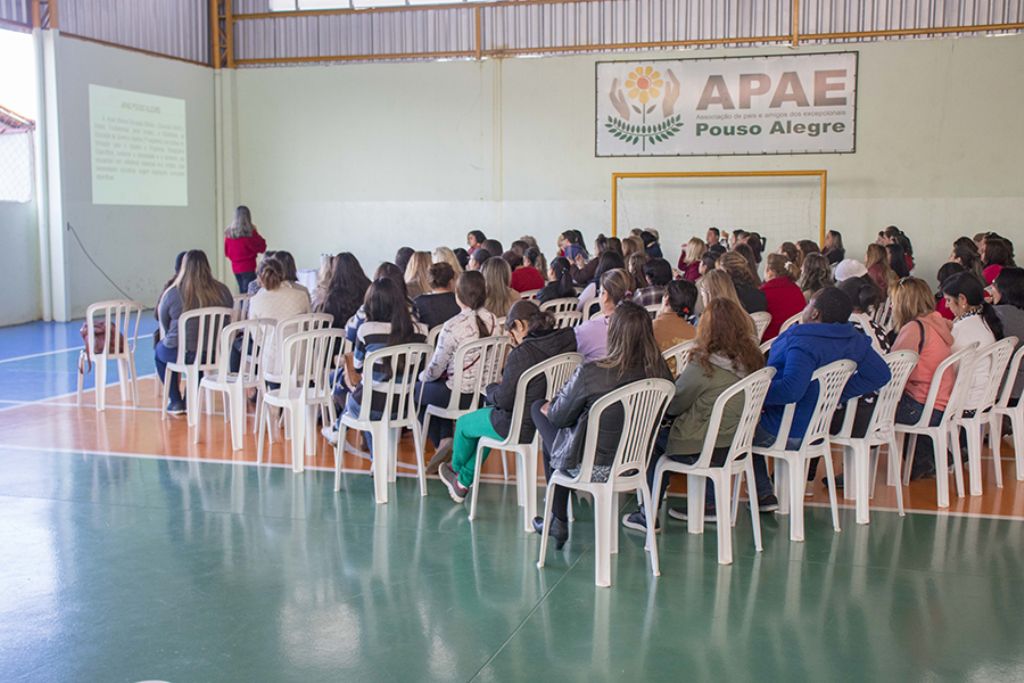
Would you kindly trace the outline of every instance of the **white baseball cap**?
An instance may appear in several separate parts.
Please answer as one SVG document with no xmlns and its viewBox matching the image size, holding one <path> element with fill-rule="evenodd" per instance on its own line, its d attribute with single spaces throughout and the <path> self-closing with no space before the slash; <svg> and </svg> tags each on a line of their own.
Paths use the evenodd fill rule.
<svg viewBox="0 0 1024 683">
<path fill-rule="evenodd" d="M 861 277 L 867 274 L 867 269 L 862 262 L 853 259 L 846 259 L 837 264 L 835 271 L 835 280 L 839 282 L 856 277 Z"/>
</svg>

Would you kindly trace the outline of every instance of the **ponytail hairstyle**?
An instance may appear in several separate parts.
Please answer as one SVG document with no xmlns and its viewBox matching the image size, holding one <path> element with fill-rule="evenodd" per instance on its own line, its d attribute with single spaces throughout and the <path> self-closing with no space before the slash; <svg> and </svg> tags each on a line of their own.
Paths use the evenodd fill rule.
<svg viewBox="0 0 1024 683">
<path fill-rule="evenodd" d="M 617 268 L 604 273 L 601 278 L 601 291 L 605 293 L 611 302 L 617 306 L 622 303 L 632 298 L 633 290 L 633 284 L 632 277 L 625 269 Z"/>
<path fill-rule="evenodd" d="M 666 374 L 667 366 L 654 337 L 651 319 L 645 308 L 631 301 L 623 301 L 611 315 L 608 326 L 607 355 L 596 363 L 602 367 L 618 369 L 618 378 L 622 378 L 628 370 L 640 370 L 647 378 L 657 378 Z"/>
<path fill-rule="evenodd" d="M 403 297 L 408 298 L 407 290 L 403 272 L 396 264 L 389 262 L 383 262 L 378 267 L 374 275 L 374 280 L 385 278 L 392 280 L 399 288 Z"/>
<path fill-rule="evenodd" d="M 792 263 L 798 273 L 802 262 L 802 256 L 796 245 L 792 242 L 786 242 L 780 243 L 778 253 L 784 256 L 789 263 Z"/>
<path fill-rule="evenodd" d="M 389 346 L 406 343 L 414 337 L 415 330 L 404 292 L 398 286 L 394 280 L 389 278 L 382 278 L 373 282 L 368 289 L 364 302 L 367 321 L 390 323 L 390 330 L 387 342 Z"/>
<path fill-rule="evenodd" d="M 621 256 L 623 253 L 623 249 L 621 240 L 617 236 L 607 237 L 607 243 L 606 250 L 619 254 Z"/>
<path fill-rule="evenodd" d="M 866 313 L 872 313 L 882 301 L 881 293 L 878 288 L 869 277 L 853 277 L 838 283 L 837 288 L 849 297 L 855 312 Z"/>
<path fill-rule="evenodd" d="M 801 273 L 800 268 L 785 255 L 776 253 L 772 253 L 767 256 L 766 263 L 766 276 L 769 270 L 777 276 L 785 277 L 793 282 L 799 279 Z"/>
<path fill-rule="evenodd" d="M 479 271 L 464 271 L 458 278 L 456 286 L 456 295 L 459 302 L 474 312 L 479 337 L 483 338 L 491 335 L 493 331 L 487 328 L 478 313 L 479 309 L 483 308 L 486 300 L 487 290 L 484 277 Z"/>
<path fill-rule="evenodd" d="M 602 233 L 597 236 L 594 243 L 595 249 L 595 254 L 599 256 L 602 253 L 607 249 L 608 242 L 608 238 Z"/>
<path fill-rule="evenodd" d="M 980 315 L 996 339 L 1001 339 L 1004 335 L 1002 320 L 997 314 L 994 307 L 984 299 L 984 286 L 972 275 L 966 272 L 954 275 L 943 282 L 941 290 L 943 295 L 953 298 L 963 295 L 970 306 L 980 308 Z"/>
<path fill-rule="evenodd" d="M 529 247 L 524 251 L 525 264 L 530 266 L 540 271 L 539 267 L 542 254 L 538 248 L 534 247 Z"/>
<path fill-rule="evenodd" d="M 550 268 L 554 276 L 554 281 L 557 285 L 557 298 L 566 298 L 575 296 L 575 287 L 573 283 L 571 272 L 571 263 L 564 257 L 557 257 L 552 260 Z"/>
<path fill-rule="evenodd" d="M 285 280 L 284 268 L 280 261 L 274 257 L 262 259 L 258 269 L 257 275 L 261 288 L 271 291 L 277 290 Z"/>
<path fill-rule="evenodd" d="M 523 321 L 527 324 L 527 334 L 537 334 L 547 332 L 556 329 L 556 321 L 554 315 L 546 311 L 542 311 L 538 305 L 532 301 L 526 300 L 518 300 L 510 309 L 505 322 L 505 330 L 511 330 L 516 322 Z"/>
<path fill-rule="evenodd" d="M 690 281 L 684 280 L 673 280 L 666 287 L 666 295 L 669 307 L 676 315 L 685 320 L 693 314 L 696 305 L 698 293 L 696 285 Z"/>
<path fill-rule="evenodd" d="M 756 269 L 756 265 L 760 264 L 762 260 L 762 253 L 764 250 L 765 239 L 757 232 L 749 232 L 745 243 L 751 250 L 753 254 L 755 263 L 755 271 Z"/>
</svg>

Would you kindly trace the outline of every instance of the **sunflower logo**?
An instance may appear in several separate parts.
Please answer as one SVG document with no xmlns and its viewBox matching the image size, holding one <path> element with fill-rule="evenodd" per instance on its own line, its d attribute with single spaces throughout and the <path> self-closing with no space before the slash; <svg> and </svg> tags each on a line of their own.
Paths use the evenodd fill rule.
<svg viewBox="0 0 1024 683">
<path fill-rule="evenodd" d="M 604 126 L 613 137 L 633 145 L 639 145 L 643 151 L 678 134 L 683 125 L 681 115 L 674 112 L 681 91 L 680 82 L 671 69 L 667 69 L 663 78 L 662 73 L 651 66 L 636 65 L 621 82 L 618 78 L 613 79 L 608 97 L 619 116 L 609 115 Z M 661 112 L 655 113 L 659 108 L 659 99 Z M 634 114 L 640 118 L 637 123 Z M 648 117 L 654 117 L 649 123 Z"/>
<path fill-rule="evenodd" d="M 650 100 L 658 98 L 664 85 L 660 72 L 649 66 L 637 68 L 628 74 L 625 84 L 628 96 L 632 99 L 637 100 L 642 104 L 646 105 Z"/>
</svg>

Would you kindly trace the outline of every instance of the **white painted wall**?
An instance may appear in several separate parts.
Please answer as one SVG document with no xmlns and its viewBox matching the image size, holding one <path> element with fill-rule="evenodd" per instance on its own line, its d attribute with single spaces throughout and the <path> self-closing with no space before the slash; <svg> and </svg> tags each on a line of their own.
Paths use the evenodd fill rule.
<svg viewBox="0 0 1024 683">
<path fill-rule="evenodd" d="M 82 250 L 65 229 L 69 221 L 77 231 L 89 253 L 120 287 L 136 299 L 151 305 L 172 271 L 175 254 L 189 248 L 204 248 L 215 264 L 221 248 L 215 210 L 215 172 L 214 77 L 211 69 L 59 36 L 55 43 L 57 119 L 58 124 L 60 216 L 51 215 L 52 229 L 61 231 L 67 316 L 81 316 L 89 302 L 121 297 L 88 260 Z M 183 99 L 186 103 L 188 146 L 188 207 L 104 206 L 92 204 L 88 95 L 89 83 Z"/>
<path fill-rule="evenodd" d="M 609 229 L 610 174 L 614 171 L 827 168 L 830 174 L 829 225 L 843 232 L 851 252 L 859 252 L 885 224 L 898 224 L 914 237 L 922 276 L 932 279 L 955 237 L 988 228 L 1019 237 L 1024 204 L 1024 138 L 1018 126 L 1024 104 L 1023 35 L 1009 37 L 887 42 L 833 47 L 860 51 L 857 154 L 723 158 L 601 159 L 594 158 L 594 61 L 626 55 L 417 64 L 378 64 L 239 70 L 227 95 L 235 157 L 224 179 L 225 204 L 247 203 L 273 247 L 292 249 L 301 265 L 314 266 L 321 251 L 352 250 L 369 270 L 403 245 L 425 248 L 460 242 L 468 229 L 479 228 L 507 243 L 525 232 L 536 235 L 546 247 L 566 226 L 582 229 L 588 238 Z M 704 226 L 660 225 L 666 244 L 682 241 Z M 681 57 L 780 53 L 775 49 L 681 52 Z"/>
<path fill-rule="evenodd" d="M 0 327 L 38 319 L 41 315 L 39 248 L 35 202 L 4 202 L 0 203 L 0 251 L 3 255 L 3 267 L 6 291 L 0 302 Z"/>
</svg>

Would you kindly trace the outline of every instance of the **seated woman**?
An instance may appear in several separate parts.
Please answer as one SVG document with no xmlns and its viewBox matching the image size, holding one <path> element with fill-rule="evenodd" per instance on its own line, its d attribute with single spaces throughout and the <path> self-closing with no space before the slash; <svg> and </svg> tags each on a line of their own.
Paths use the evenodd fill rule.
<svg viewBox="0 0 1024 683">
<path fill-rule="evenodd" d="M 957 274 L 965 272 L 974 272 L 967 269 L 960 263 L 956 261 L 951 261 L 942 265 L 937 272 L 938 291 L 935 295 L 936 304 L 935 309 L 943 318 L 952 321 L 955 317 L 946 304 L 944 297 L 941 290 L 942 284 L 951 277 Z M 982 280 L 980 275 L 976 275 L 980 282 Z"/>
<path fill-rule="evenodd" d="M 834 286 L 835 284 L 830 265 L 824 254 L 813 253 L 807 255 L 804 259 L 798 284 L 807 302 L 824 288 Z"/>
<path fill-rule="evenodd" d="M 625 269 L 625 260 L 622 254 L 612 250 L 607 250 L 601 254 L 597 268 L 596 268 L 594 280 L 588 284 L 580 294 L 577 309 L 586 316 L 592 303 L 597 299 L 603 274 L 613 269 Z"/>
<path fill-rule="evenodd" d="M 971 273 L 961 273 L 951 277 L 943 282 L 942 289 L 946 304 L 955 317 L 952 328 L 953 344 L 951 350 L 955 353 L 976 342 L 981 350 L 1003 337 L 1003 324 L 992 305 L 984 300 L 984 286 Z M 979 365 L 974 369 L 971 388 L 968 394 L 966 406 L 976 406 L 982 399 L 990 382 L 1001 381 L 1001 378 L 993 378 L 987 366 Z"/>
<path fill-rule="evenodd" d="M 683 279 L 693 282 L 697 281 L 701 275 L 700 268 L 701 261 L 707 251 L 707 247 L 704 241 L 698 237 L 692 237 L 684 246 L 677 264 L 679 272 L 681 271 Z"/>
<path fill-rule="evenodd" d="M 427 406 L 448 406 L 453 390 L 461 394 L 460 404 L 468 406 L 473 398 L 467 393 L 475 384 L 479 354 L 470 354 L 465 357 L 463 371 L 463 386 L 457 387 L 453 386 L 456 370 L 454 363 L 457 349 L 463 344 L 499 333 L 496 316 L 485 308 L 486 288 L 483 275 L 474 271 L 466 271 L 458 278 L 456 286 L 456 298 L 461 310 L 459 314 L 447 321 L 440 332 L 433 355 L 427 366 L 420 374 L 416 394 L 419 404 L 419 421 L 424 422 Z M 451 456 L 453 425 L 451 420 L 432 417 L 427 435 L 437 450 L 427 469 L 432 470 Z"/>
<path fill-rule="evenodd" d="M 429 270 L 432 263 L 431 253 L 426 251 L 416 251 L 411 254 L 408 262 L 404 269 L 404 277 L 408 298 L 413 299 L 430 291 Z"/>
<path fill-rule="evenodd" d="M 541 252 L 537 248 L 530 247 L 525 250 L 522 256 L 523 264 L 513 270 L 510 282 L 511 288 L 520 293 L 530 291 L 542 289 L 546 285 L 546 280 L 540 269 L 540 265 L 542 258 Z"/>
<path fill-rule="evenodd" d="M 179 344 L 185 343 L 185 362 L 191 362 L 199 345 L 198 328 L 194 327 L 184 331 L 179 330 L 178 321 L 183 313 L 199 308 L 219 306 L 229 308 L 233 307 L 233 297 L 229 289 L 214 278 L 206 254 L 201 250 L 191 250 L 185 253 L 179 273 L 173 284 L 164 292 L 159 303 L 159 319 L 162 337 L 155 347 L 155 364 L 157 373 L 161 381 L 169 384 L 169 400 L 167 411 L 173 415 L 183 414 L 187 408 L 181 395 L 177 373 L 167 373 L 167 364 L 177 361 Z"/>
<path fill-rule="evenodd" d="M 608 332 L 608 353 L 604 358 L 583 364 L 571 377 L 552 402 L 537 401 L 532 404 L 532 419 L 541 436 L 546 479 L 550 479 L 555 470 L 576 472 L 582 460 L 589 410 L 603 395 L 632 382 L 648 378 L 672 379 L 668 368 L 656 345 L 649 316 L 644 308 L 630 302 L 622 302 L 611 316 Z M 618 446 L 624 421 L 622 410 L 611 408 L 603 414 L 599 428 L 592 481 L 606 481 Z M 553 495 L 550 534 L 559 549 L 568 539 L 567 507 L 568 490 L 557 486 Z M 539 534 L 543 532 L 544 520 L 539 517 L 534 519 L 534 528 Z"/>
<path fill-rule="evenodd" d="M 853 277 L 840 282 L 836 287 L 850 298 L 853 308 L 853 312 L 850 317 L 850 322 L 867 336 L 871 341 L 876 352 L 882 355 L 887 353 L 891 344 L 887 333 L 874 321 L 874 315 L 881 303 L 881 295 L 871 279 L 867 275 L 860 277 Z"/>
<path fill-rule="evenodd" d="M 645 306 L 661 304 L 664 298 L 666 286 L 673 281 L 673 275 L 670 263 L 662 258 L 649 258 L 643 267 L 643 283 L 642 288 L 638 290 L 632 300 L 640 305 Z"/>
<path fill-rule="evenodd" d="M 1002 322 L 1003 326 L 1004 337 L 1013 336 L 1017 337 L 1018 341 L 1017 350 L 1024 344 L 1024 269 L 1014 267 L 1002 269 L 994 281 L 994 288 L 993 301 L 995 310 Z M 1018 405 L 1021 396 L 1024 391 L 1024 364 L 1022 364 L 1017 377 L 1007 379 L 1014 382 L 1014 387 L 1011 393 L 1011 405 Z"/>
<path fill-rule="evenodd" d="M 653 330 L 656 342 L 662 352 L 676 345 L 694 338 L 697 334 L 693 322 L 693 312 L 696 306 L 697 288 L 693 283 L 686 280 L 676 280 L 668 284 L 663 299 L 661 309 L 653 320 Z M 670 370 L 676 371 L 673 359 L 670 363 Z"/>
<path fill-rule="evenodd" d="M 554 315 L 542 311 L 533 301 L 517 301 L 510 310 L 505 325 L 511 341 L 512 349 L 507 358 L 501 381 L 486 388 L 487 406 L 456 420 L 453 443 L 452 463 L 440 465 L 439 474 L 454 502 L 462 503 L 473 483 L 477 445 L 480 438 L 506 439 L 510 431 L 519 377 L 532 367 L 555 356 L 576 351 L 575 337 L 571 329 L 556 329 Z M 541 375 L 530 382 L 526 391 L 525 404 L 527 408 L 544 397 L 547 389 L 545 377 Z M 523 416 L 520 443 L 528 443 L 534 438 L 535 428 L 528 410 Z M 486 459 L 488 452 L 484 451 L 482 455 Z"/>
<path fill-rule="evenodd" d="M 425 341 L 427 329 L 421 324 L 413 322 L 404 293 L 392 279 L 381 278 L 373 282 L 367 291 L 364 306 L 366 320 L 359 328 L 352 355 L 346 358 L 344 378 L 348 391 L 345 412 L 354 417 L 359 417 L 364 391 L 363 377 L 365 370 L 365 361 L 368 354 L 386 347 Z M 386 395 L 376 392 L 371 398 L 371 419 L 378 419 L 382 416 L 386 401 Z M 390 366 L 380 365 L 371 369 L 373 380 L 379 382 L 390 380 L 392 370 Z M 364 433 L 367 443 L 373 448 L 369 433 Z"/>
<path fill-rule="evenodd" d="M 986 285 L 991 285 L 998 276 L 1003 268 L 1013 266 L 1012 248 L 1009 242 L 1003 238 L 988 237 L 985 241 L 983 277 Z"/>
<path fill-rule="evenodd" d="M 460 308 L 454 295 L 455 271 L 448 262 L 432 263 L 429 269 L 429 280 L 430 290 L 414 299 L 413 305 L 415 314 L 418 320 L 430 329 L 443 324 L 460 312 Z"/>
<path fill-rule="evenodd" d="M 950 324 L 935 309 L 935 300 L 926 282 L 918 278 L 909 277 L 899 281 L 890 292 L 893 311 L 893 324 L 898 333 L 890 351 L 908 350 L 918 354 L 918 360 L 910 375 L 896 411 L 896 423 L 915 424 L 921 419 L 937 367 L 952 354 L 953 337 Z M 910 479 L 934 476 L 934 448 L 930 439 L 918 438 Z M 930 424 L 937 425 L 942 419 L 955 379 L 955 373 L 947 373 L 939 387 Z"/>
<path fill-rule="evenodd" d="M 690 357 L 676 381 L 676 394 L 666 410 L 666 417 L 671 419 L 671 425 L 661 430 L 648 466 L 647 477 L 657 509 L 669 484 L 669 477 L 664 478 L 661 490 L 653 491 L 656 467 L 662 456 L 687 464 L 697 462 L 702 450 L 715 402 L 721 394 L 747 375 L 763 368 L 766 362 L 752 335 L 736 334 L 736 330 L 748 321 L 748 314 L 735 302 L 724 298 L 710 301 L 697 330 L 697 340 Z M 722 416 L 711 462 L 712 466 L 720 467 L 724 464 L 741 418 L 744 406 L 741 395 L 727 403 Z M 638 511 L 625 515 L 621 521 L 626 528 L 646 531 L 646 518 L 642 507 Z M 706 489 L 705 514 L 714 522 L 714 492 L 709 484 Z M 686 519 L 686 510 L 670 510 L 672 517 Z"/>
<path fill-rule="evenodd" d="M 793 270 L 785 256 L 778 254 L 768 254 L 766 266 L 766 282 L 761 286 L 766 302 L 766 309 L 771 315 L 771 320 L 762 338 L 765 342 L 779 336 L 782 325 L 793 316 L 799 314 L 806 306 L 807 302 L 799 286 L 795 283 Z"/>
<path fill-rule="evenodd" d="M 257 274 L 260 290 L 249 300 L 248 319 L 265 319 L 280 322 L 292 317 L 310 312 L 310 301 L 306 289 L 285 280 L 285 270 L 283 264 L 275 257 L 262 260 Z M 278 340 L 272 331 L 264 341 L 262 370 L 269 375 L 277 375 L 282 371 L 280 354 L 283 346 L 283 340 Z"/>
<path fill-rule="evenodd" d="M 330 314 L 333 318 L 332 327 L 336 329 L 344 329 L 348 322 L 361 306 L 370 283 L 357 258 L 349 252 L 343 252 L 334 257 L 331 277 L 321 302 L 313 307 L 315 311 Z"/>
<path fill-rule="evenodd" d="M 867 246 L 865 261 L 869 276 L 875 284 L 883 293 L 883 298 L 887 298 L 889 292 L 899 279 L 889 264 L 889 258 L 885 247 L 875 242 Z"/>
<path fill-rule="evenodd" d="M 759 312 L 767 310 L 766 294 L 760 290 L 757 276 L 748 259 L 734 250 L 722 255 L 718 262 L 717 268 L 727 273 L 732 280 L 738 297 L 744 309 L 749 313 Z"/>
<path fill-rule="evenodd" d="M 829 230 L 826 234 L 824 245 L 823 254 L 827 259 L 830 266 L 834 266 L 845 259 L 845 251 L 842 236 L 840 232 L 833 230 Z"/>
<path fill-rule="evenodd" d="M 518 293 L 510 287 L 512 271 L 508 262 L 500 256 L 495 256 L 484 263 L 480 271 L 484 278 L 486 289 L 486 296 L 484 307 L 497 318 L 504 318 L 513 304 L 519 299 Z"/>
<path fill-rule="evenodd" d="M 597 360 L 606 356 L 610 318 L 618 305 L 630 297 L 632 280 L 625 270 L 614 269 L 602 275 L 600 293 L 598 297 L 602 315 L 582 323 L 575 328 L 576 344 L 585 361 Z"/>
<path fill-rule="evenodd" d="M 571 264 L 565 257 L 557 257 L 551 260 L 548 275 L 548 281 L 537 295 L 536 300 L 541 303 L 562 298 L 576 298 L 576 293 L 571 273 Z"/>
<path fill-rule="evenodd" d="M 456 278 L 463 270 L 462 264 L 452 249 L 448 247 L 442 246 L 436 248 L 433 252 L 432 259 L 434 264 L 444 262 L 451 266 L 454 272 Z"/>
</svg>

